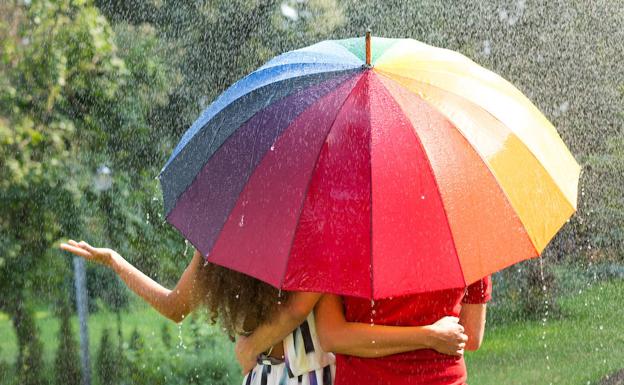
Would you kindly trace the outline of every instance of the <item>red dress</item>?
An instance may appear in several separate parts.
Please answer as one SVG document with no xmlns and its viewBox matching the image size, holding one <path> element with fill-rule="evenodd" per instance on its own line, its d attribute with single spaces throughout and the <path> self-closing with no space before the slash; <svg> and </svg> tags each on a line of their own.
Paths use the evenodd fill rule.
<svg viewBox="0 0 624 385">
<path fill-rule="evenodd" d="M 363 358 L 341 355 L 336 355 L 336 374 L 335 385 L 463 385 L 466 381 L 467 375 L 464 358 L 441 354 L 430 348 L 379 358 Z M 376 324 L 399 326 L 422 326 L 431 324 L 445 316 L 459 316 L 462 303 L 485 303 L 491 299 L 491 278 L 488 276 L 465 288 L 444 290 L 376 301 L 371 308 L 371 301 L 352 297 L 344 297 L 345 314 L 347 321 L 368 323 L 372 321 Z"/>
</svg>

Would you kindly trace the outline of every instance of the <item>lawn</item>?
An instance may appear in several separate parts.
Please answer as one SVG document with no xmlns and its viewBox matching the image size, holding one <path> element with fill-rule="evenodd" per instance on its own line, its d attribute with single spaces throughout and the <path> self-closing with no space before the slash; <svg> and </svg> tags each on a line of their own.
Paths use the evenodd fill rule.
<svg viewBox="0 0 624 385">
<path fill-rule="evenodd" d="M 586 384 L 597 384 L 602 377 L 624 367 L 624 327 L 622 323 L 624 316 L 624 281 L 613 281 L 598 284 L 562 298 L 560 303 L 566 318 L 561 319 L 550 319 L 546 316 L 546 322 L 526 322 L 503 325 L 488 329 L 481 350 L 467 354 L 467 362 L 469 374 L 469 383 L 479 385 L 563 384 L 567 385 Z"/>
<path fill-rule="evenodd" d="M 481 349 L 467 354 L 467 362 L 469 373 L 469 384 L 474 385 L 566 384 L 597 384 L 599 379 L 624 367 L 624 328 L 621 321 L 624 317 L 624 280 L 601 283 L 562 298 L 560 303 L 565 317 L 557 319 L 546 316 L 546 322 L 536 321 L 498 325 L 487 328 L 485 339 Z M 135 326 L 150 344 L 162 344 L 160 334 L 164 323 L 168 324 L 175 344 L 180 332 L 183 338 L 191 333 L 188 321 L 178 327 L 147 307 L 135 305 L 131 313 L 123 313 L 124 332 L 126 341 Z M 51 363 L 56 347 L 55 339 L 58 332 L 58 322 L 49 312 L 37 312 L 37 320 L 44 344 L 46 361 Z M 115 314 L 101 312 L 90 316 L 90 341 L 92 354 L 95 355 L 103 328 L 108 327 L 114 332 L 116 323 Z M 9 320 L 0 314 L 0 360 L 13 362 L 16 348 L 15 338 Z M 226 355 L 232 357 L 232 345 L 223 338 L 218 341 Z"/>
</svg>

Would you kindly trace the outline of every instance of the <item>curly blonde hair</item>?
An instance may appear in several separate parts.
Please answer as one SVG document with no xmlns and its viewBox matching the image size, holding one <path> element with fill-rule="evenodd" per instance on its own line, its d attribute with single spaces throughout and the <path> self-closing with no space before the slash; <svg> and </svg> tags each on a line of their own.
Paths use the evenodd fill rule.
<svg viewBox="0 0 624 385">
<path fill-rule="evenodd" d="M 267 320 L 272 313 L 277 310 L 280 305 L 286 301 L 289 293 L 278 289 L 260 280 L 236 271 L 210 263 L 206 263 L 202 270 L 206 277 L 208 293 L 205 298 L 205 305 L 210 313 L 213 324 L 218 320 L 232 340 L 236 334 L 246 334 Z"/>
</svg>

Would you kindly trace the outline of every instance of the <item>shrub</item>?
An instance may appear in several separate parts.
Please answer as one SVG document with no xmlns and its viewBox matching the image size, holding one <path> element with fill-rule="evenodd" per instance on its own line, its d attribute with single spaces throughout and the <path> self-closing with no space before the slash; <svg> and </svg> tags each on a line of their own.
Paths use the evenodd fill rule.
<svg viewBox="0 0 624 385">
<path fill-rule="evenodd" d="M 16 365 L 18 383 L 21 385 L 39 385 L 47 383 L 44 379 L 45 366 L 43 360 L 43 346 L 39 338 L 39 333 L 31 309 L 26 306 L 18 306 L 13 322 L 16 327 L 16 332 L 18 341 L 19 349 Z"/>
<path fill-rule="evenodd" d="M 493 278 L 493 297 L 491 310 L 488 314 L 488 320 L 494 323 L 501 323 L 520 320 L 533 320 L 557 316 L 559 312 L 556 300 L 559 293 L 557 280 L 550 265 L 545 262 L 540 267 L 540 260 L 529 260 L 515 265 L 495 274 Z"/>
<path fill-rule="evenodd" d="M 166 348 L 171 348 L 172 346 L 172 337 L 167 323 L 163 323 L 161 329 L 161 337 L 163 344 Z"/>
<path fill-rule="evenodd" d="M 71 327 L 69 305 L 61 307 L 60 318 L 60 326 L 58 339 L 59 343 L 54 364 L 56 384 L 61 385 L 79 385 L 81 382 L 81 376 L 80 359 L 78 351 L 78 346 Z"/>
<path fill-rule="evenodd" d="M 134 332 L 127 349 L 123 349 L 128 365 L 129 378 L 134 385 L 163 385 L 202 384 L 223 385 L 241 382 L 238 366 L 233 359 L 232 345 L 227 338 L 219 334 L 217 329 L 207 323 L 203 318 L 195 316 L 185 322 L 184 327 L 191 332 L 182 334 L 182 325 L 178 326 L 180 330 L 177 343 L 173 341 L 168 325 L 164 324 L 161 330 L 163 336 L 163 344 L 159 344 L 157 340 L 148 340 L 145 344 L 134 342 L 143 340 L 138 332 Z"/>
<path fill-rule="evenodd" d="M 120 379 L 123 377 L 122 368 L 120 357 L 111 340 L 110 330 L 106 327 L 103 331 L 96 359 L 96 371 L 100 385 L 117 385 Z"/>
</svg>

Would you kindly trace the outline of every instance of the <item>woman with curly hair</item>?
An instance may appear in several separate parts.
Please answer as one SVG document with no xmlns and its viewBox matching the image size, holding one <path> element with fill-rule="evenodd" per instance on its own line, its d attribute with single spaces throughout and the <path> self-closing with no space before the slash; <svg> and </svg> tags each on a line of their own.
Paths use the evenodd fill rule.
<svg viewBox="0 0 624 385">
<path fill-rule="evenodd" d="M 60 248 L 91 261 L 101 263 L 115 271 L 128 287 L 164 316 L 179 323 L 192 311 L 202 305 L 207 306 L 214 322 L 218 319 L 231 338 L 238 336 L 236 352 L 246 374 L 244 384 L 278 385 L 287 384 L 309 384 L 328 385 L 333 383 L 335 355 L 323 351 L 317 336 L 312 311 L 322 295 L 318 293 L 294 292 L 281 292 L 269 285 L 252 277 L 206 262 L 201 254 L 195 250 L 193 258 L 172 290 L 163 287 L 133 266 L 114 250 L 107 248 L 96 248 L 83 241 L 79 242 L 70 240 L 61 244 Z M 457 317 L 443 317 L 430 325 L 413 327 L 372 326 L 368 324 L 344 323 L 335 327 L 354 327 L 357 331 L 350 330 L 349 338 L 336 344 L 335 352 L 363 357 L 379 357 L 419 349 L 433 349 L 443 354 L 461 356 L 467 339 Z"/>
</svg>

